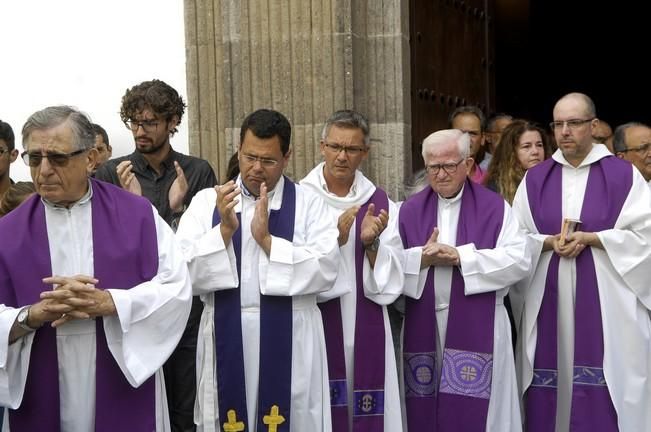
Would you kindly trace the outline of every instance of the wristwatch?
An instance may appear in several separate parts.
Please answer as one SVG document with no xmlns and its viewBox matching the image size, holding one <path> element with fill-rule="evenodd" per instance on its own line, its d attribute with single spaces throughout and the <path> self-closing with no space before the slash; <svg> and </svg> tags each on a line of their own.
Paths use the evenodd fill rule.
<svg viewBox="0 0 651 432">
<path fill-rule="evenodd" d="M 377 252 L 379 248 L 380 242 L 379 236 L 377 237 L 376 237 L 372 243 L 364 247 L 365 250 L 373 252 Z"/>
<path fill-rule="evenodd" d="M 24 306 L 17 315 L 16 322 L 21 329 L 31 332 L 37 330 L 37 328 L 34 328 L 28 325 L 29 311 L 31 306 Z"/>
</svg>

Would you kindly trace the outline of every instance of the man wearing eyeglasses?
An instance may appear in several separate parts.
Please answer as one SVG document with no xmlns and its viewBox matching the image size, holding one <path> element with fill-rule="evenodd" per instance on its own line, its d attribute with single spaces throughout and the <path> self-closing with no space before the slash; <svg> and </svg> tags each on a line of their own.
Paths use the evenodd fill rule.
<svg viewBox="0 0 651 432">
<path fill-rule="evenodd" d="M 13 182 L 10 177 L 10 166 L 16 159 L 18 155 L 18 152 L 15 148 L 15 139 L 13 131 L 9 124 L 0 120 L 0 200 L 4 194 Z"/>
<path fill-rule="evenodd" d="M 630 122 L 617 127 L 614 134 L 613 143 L 614 149 L 616 156 L 629 161 L 637 168 L 651 188 L 651 128 L 644 124 L 636 122 Z"/>
<path fill-rule="evenodd" d="M 649 269 L 651 265 L 651 196 L 645 180 L 630 164 L 612 155 L 603 144 L 593 144 L 592 136 L 597 122 L 594 103 L 586 94 L 571 93 L 562 97 L 554 106 L 552 128 L 559 148 L 548 160 L 527 171 L 514 199 L 514 210 L 529 238 L 536 270 L 516 291 L 525 303 L 521 314 L 517 312 L 517 296 L 513 301 L 516 320 L 521 318 L 518 356 L 522 368 L 521 384 L 525 399 L 526 427 L 527 431 L 608 430 L 647 430 L 651 421 L 646 405 L 651 398 L 651 381 L 646 378 L 651 368 L 651 357 Z M 562 228 L 579 224 L 574 230 Z"/>
<path fill-rule="evenodd" d="M 207 161 L 177 152 L 172 148 L 170 141 L 182 119 L 186 105 L 176 90 L 164 82 L 155 79 L 143 82 L 127 90 L 122 99 L 120 115 L 126 127 L 132 132 L 135 142 L 135 151 L 129 155 L 107 161 L 96 173 L 95 178 L 112 183 L 150 200 L 164 220 L 175 230 L 182 214 L 194 195 L 202 189 L 214 186 L 217 182 L 213 171 Z M 166 387 L 171 416 L 172 431 L 194 431 L 193 412 L 196 385 L 195 374 L 196 341 L 202 302 L 195 297 L 187 329 L 176 351 L 165 365 Z"/>
<path fill-rule="evenodd" d="M 201 295 L 204 306 L 199 333 L 197 411 L 198 430 L 323 432 L 332 430 L 330 419 L 324 333 L 315 295 L 331 288 L 336 278 L 339 261 L 336 226 L 323 200 L 305 187 L 295 184 L 283 174 L 290 160 L 291 127 L 287 119 L 277 111 L 262 109 L 249 114 L 240 128 L 239 175 L 236 180 L 199 192 L 184 215 L 177 232 L 187 256 L 195 294 Z"/>
<path fill-rule="evenodd" d="M 521 431 L 521 419 L 509 319 L 503 301 L 511 285 L 526 277 L 531 265 L 525 239 L 509 206 L 502 197 L 467 178 L 474 161 L 470 158 L 470 136 L 457 129 L 436 131 L 423 141 L 422 153 L 430 186 L 408 198 L 400 207 L 399 228 L 402 240 L 404 266 L 402 287 L 406 298 L 403 351 L 404 381 L 407 429 L 411 431 L 431 430 L 433 424 L 446 431 Z"/>
<path fill-rule="evenodd" d="M 15 431 L 61 430 L 66 431 L 170 431 L 164 394 L 161 367 L 174 349 L 183 332 L 190 308 L 191 288 L 186 264 L 172 232 L 148 201 L 108 184 L 88 179 L 96 161 L 95 135 L 89 120 L 83 113 L 66 106 L 47 107 L 33 114 L 23 126 L 23 159 L 29 167 L 37 193 L 0 220 L 0 341 L 0 406 L 9 407 L 9 425 Z"/>
<path fill-rule="evenodd" d="M 333 425 L 333 431 L 403 431 L 396 363 L 390 324 L 386 306 L 396 300 L 400 293 L 401 261 L 395 249 L 379 246 L 393 242 L 399 246 L 400 240 L 395 221 L 387 228 L 390 218 L 397 220 L 397 208 L 384 191 L 367 179 L 359 168 L 369 153 L 370 130 L 366 118 L 355 111 L 344 110 L 333 113 L 324 125 L 320 147 L 324 161 L 316 166 L 301 182 L 324 199 L 338 219 L 339 236 L 338 241 L 342 258 L 337 279 L 332 289 L 321 294 L 319 298 L 326 336 Z"/>
</svg>

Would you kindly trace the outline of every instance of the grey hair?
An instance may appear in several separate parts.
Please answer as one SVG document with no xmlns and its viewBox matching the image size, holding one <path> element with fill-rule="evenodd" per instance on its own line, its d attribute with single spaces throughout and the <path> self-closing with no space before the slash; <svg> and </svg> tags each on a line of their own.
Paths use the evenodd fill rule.
<svg viewBox="0 0 651 432">
<path fill-rule="evenodd" d="M 457 107 L 449 116 L 448 121 L 448 126 L 451 127 L 454 120 L 457 116 L 464 114 L 471 114 L 476 116 L 480 120 L 480 124 L 481 132 L 486 131 L 486 118 L 483 112 L 479 107 L 472 105 L 468 105 L 464 106 Z"/>
<path fill-rule="evenodd" d="M 74 140 L 73 145 L 73 150 L 88 150 L 94 148 L 95 144 L 95 133 L 90 120 L 87 115 L 73 107 L 61 105 L 63 106 L 51 106 L 36 112 L 29 117 L 22 128 L 22 142 L 24 149 L 32 133 L 37 130 L 46 130 L 54 128 L 64 123 L 68 122 L 73 133 Z"/>
<path fill-rule="evenodd" d="M 639 127 L 650 128 L 647 125 L 639 122 L 629 122 L 624 124 L 617 127 L 613 135 L 613 148 L 615 152 L 623 152 L 627 150 L 626 139 L 626 130 L 633 127 Z"/>
<path fill-rule="evenodd" d="M 440 130 L 431 134 L 426 138 L 424 140 L 422 144 L 422 156 L 425 161 L 427 154 L 431 153 L 434 148 L 443 145 L 447 144 L 451 141 L 457 144 L 459 153 L 462 158 L 468 158 L 470 154 L 470 138 L 468 134 L 458 129 L 448 129 L 444 130 Z"/>
<path fill-rule="evenodd" d="M 321 138 L 323 141 L 327 138 L 329 131 L 332 126 L 348 129 L 359 129 L 362 131 L 364 138 L 364 143 L 367 147 L 370 142 L 370 129 L 368 121 L 362 114 L 352 110 L 340 110 L 333 113 L 326 121 L 322 131 Z"/>
<path fill-rule="evenodd" d="M 513 120 L 513 116 L 510 115 L 505 113 L 496 113 L 487 120 L 486 127 L 486 131 L 491 132 L 493 132 L 493 129 L 499 120 L 504 119 L 511 121 Z"/>
</svg>

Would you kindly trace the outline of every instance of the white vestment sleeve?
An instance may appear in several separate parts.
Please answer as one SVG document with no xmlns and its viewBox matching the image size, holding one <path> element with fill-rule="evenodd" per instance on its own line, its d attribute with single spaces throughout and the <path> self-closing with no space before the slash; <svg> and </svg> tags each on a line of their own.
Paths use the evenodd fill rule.
<svg viewBox="0 0 651 432">
<path fill-rule="evenodd" d="M 502 228 L 497 240 L 496 248 L 476 250 L 473 243 L 456 247 L 460 257 L 460 267 L 464 280 L 466 295 L 470 295 L 500 290 L 521 280 L 526 277 L 531 267 L 530 253 L 527 249 L 527 240 L 512 212 L 511 208 L 504 202 L 505 207 Z"/>
<path fill-rule="evenodd" d="M 268 258 L 264 253 L 260 253 L 259 284 L 261 293 L 265 295 L 288 296 L 313 294 L 330 289 L 336 279 L 339 261 L 338 230 L 331 222 L 331 217 L 322 217 L 329 214 L 326 204 L 319 196 L 296 184 L 296 211 L 293 243 L 278 237 L 272 236 L 271 250 Z"/>
<path fill-rule="evenodd" d="M 117 316 L 104 317 L 104 327 L 109 349 L 131 386 L 137 387 L 158 370 L 173 352 L 185 329 L 191 306 L 191 286 L 186 263 L 179 245 L 177 244 L 172 231 L 152 207 L 155 216 L 159 258 L 157 275 L 150 281 L 144 282 L 130 289 L 109 289 L 117 310 Z"/>
<path fill-rule="evenodd" d="M 25 385 L 30 361 L 31 349 L 35 332 L 30 333 L 20 338 L 11 345 L 8 344 L 10 330 L 14 323 L 21 308 L 13 308 L 0 305 L 0 340 L 4 341 L 0 346 L 0 406 L 15 409 L 20 406 L 24 392 Z"/>
<path fill-rule="evenodd" d="M 226 248 L 220 230 L 220 224 L 212 227 L 212 217 L 216 204 L 216 191 L 212 188 L 202 190 L 196 194 L 188 208 L 181 218 L 176 235 L 179 240 L 187 261 L 194 295 L 208 294 L 221 289 L 230 289 L 237 288 L 239 284 L 236 259 L 232 242 Z"/>
<path fill-rule="evenodd" d="M 366 297 L 378 304 L 385 305 L 391 304 L 402 294 L 405 278 L 402 249 L 402 242 L 399 231 L 398 220 L 398 206 L 389 200 L 389 218 L 387 226 L 380 236 L 380 246 L 373 269 L 365 253 L 363 274 L 364 282 L 364 289 Z"/>
<path fill-rule="evenodd" d="M 635 294 L 639 300 L 647 309 L 651 309 L 651 285 L 649 281 L 649 270 L 651 266 L 651 208 L 648 204 L 651 200 L 651 196 L 647 184 L 637 170 L 633 168 L 633 183 L 631 189 L 613 229 L 602 231 L 597 234 L 615 271 L 620 275 L 627 285 Z"/>
</svg>

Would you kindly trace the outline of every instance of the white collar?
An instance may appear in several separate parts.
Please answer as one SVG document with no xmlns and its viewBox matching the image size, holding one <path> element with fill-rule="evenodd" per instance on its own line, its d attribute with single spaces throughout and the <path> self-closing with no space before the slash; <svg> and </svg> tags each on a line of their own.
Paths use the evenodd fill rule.
<svg viewBox="0 0 651 432">
<path fill-rule="evenodd" d="M 557 149 L 555 153 L 551 156 L 555 161 L 565 166 L 578 169 L 583 167 L 588 166 L 596 162 L 605 157 L 612 156 L 612 154 L 605 145 L 601 144 L 594 144 L 591 150 L 576 168 L 568 162 L 565 158 L 561 150 Z"/>
<path fill-rule="evenodd" d="M 333 207 L 341 209 L 346 209 L 355 205 L 362 205 L 368 201 L 375 191 L 376 187 L 370 180 L 368 180 L 360 170 L 356 170 L 354 180 L 349 192 L 345 197 L 340 197 L 328 191 L 327 185 L 323 174 L 323 170 L 325 163 L 321 162 L 307 174 L 307 175 L 300 183 L 318 193 L 327 203 Z"/>
</svg>

